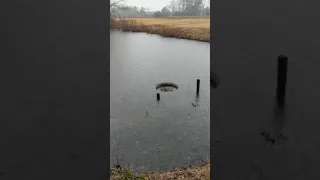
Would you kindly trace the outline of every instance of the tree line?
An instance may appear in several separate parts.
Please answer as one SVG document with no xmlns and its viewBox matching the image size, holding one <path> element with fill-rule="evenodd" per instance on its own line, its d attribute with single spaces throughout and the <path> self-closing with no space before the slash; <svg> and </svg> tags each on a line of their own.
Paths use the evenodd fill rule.
<svg viewBox="0 0 320 180">
<path fill-rule="evenodd" d="M 202 0 L 171 0 L 169 4 L 161 9 L 161 11 L 158 11 L 154 13 L 154 16 L 157 17 L 179 16 L 210 16 L 210 0 L 207 4 Z"/>
<path fill-rule="evenodd" d="M 124 4 L 122 4 L 123 0 L 119 0 L 117 1 L 111 0 L 110 3 L 110 13 L 112 16 L 123 17 L 158 17 L 181 16 L 210 16 L 210 0 L 207 0 L 207 2 L 204 2 L 204 0 L 171 0 L 169 4 L 165 6 L 160 10 L 154 12 L 150 11 L 150 9 L 146 7 L 128 6 Z"/>
</svg>

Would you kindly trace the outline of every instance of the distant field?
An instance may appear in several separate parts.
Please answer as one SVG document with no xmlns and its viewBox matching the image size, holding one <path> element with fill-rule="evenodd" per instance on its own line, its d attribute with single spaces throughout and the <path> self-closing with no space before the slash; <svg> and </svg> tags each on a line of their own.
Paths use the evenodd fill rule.
<svg viewBox="0 0 320 180">
<path fill-rule="evenodd" d="M 209 28 L 210 30 L 210 18 L 209 16 L 206 16 L 202 17 L 178 17 L 160 18 L 132 18 L 146 25 L 160 25 L 178 27 L 190 27 Z"/>
<path fill-rule="evenodd" d="M 210 16 L 173 16 L 171 17 L 167 17 L 170 19 L 210 19 Z"/>
</svg>

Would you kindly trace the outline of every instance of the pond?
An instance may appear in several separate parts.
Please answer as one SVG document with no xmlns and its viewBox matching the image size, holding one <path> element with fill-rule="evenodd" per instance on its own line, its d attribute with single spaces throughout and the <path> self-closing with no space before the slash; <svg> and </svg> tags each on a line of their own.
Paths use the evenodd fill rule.
<svg viewBox="0 0 320 180">
<path fill-rule="evenodd" d="M 123 166 L 131 166 L 137 169 L 146 168 L 153 170 L 164 170 L 171 167 L 200 163 L 210 157 L 210 44 L 201 42 L 162 37 L 157 35 L 151 35 L 143 33 L 132 33 L 116 31 L 110 31 L 110 138 L 110 165 L 113 166 L 118 163 Z M 156 86 L 160 83 L 169 83 L 171 89 L 162 91 Z M 200 90 L 199 95 L 196 94 L 197 79 L 200 79 Z M 157 93 L 161 94 L 158 102 Z"/>
</svg>

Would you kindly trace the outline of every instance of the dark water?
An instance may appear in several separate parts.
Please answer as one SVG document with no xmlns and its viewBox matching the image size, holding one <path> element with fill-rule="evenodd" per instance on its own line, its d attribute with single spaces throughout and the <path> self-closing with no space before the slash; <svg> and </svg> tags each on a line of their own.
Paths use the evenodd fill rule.
<svg viewBox="0 0 320 180">
<path fill-rule="evenodd" d="M 320 179 L 320 143 L 320 115 L 319 111 L 320 101 L 320 55 L 318 49 L 320 45 L 319 24 L 316 20 L 319 14 L 315 7 L 320 7 L 316 1 L 273 1 L 257 2 L 249 0 L 231 2 L 217 1 L 214 17 L 216 17 L 215 22 L 212 27 L 214 34 L 217 34 L 211 44 L 211 70 L 219 75 L 221 82 L 220 86 L 211 96 L 211 118 L 212 178 L 219 180 L 245 180 L 249 179 L 260 180 L 280 180 L 284 179 L 299 180 L 313 180 Z M 278 109 L 275 105 L 277 61 L 276 57 L 281 54 L 289 56 L 288 78 L 286 104 L 284 110 Z M 272 145 L 261 136 L 262 132 L 272 133 L 278 141 Z M 219 144 L 214 142 L 220 140 Z M 301 7 L 295 3 L 300 3 Z"/>
<path fill-rule="evenodd" d="M 210 124 L 209 120 L 210 102 L 209 70 L 210 44 L 184 40 L 180 40 L 141 33 L 125 33 L 113 30 L 110 34 L 110 51 L 111 55 L 110 66 L 110 109 L 110 141 L 111 165 L 117 164 L 116 157 L 120 158 L 119 163 L 125 166 L 131 165 L 136 168 L 146 167 L 152 170 L 163 169 L 193 163 L 198 163 L 210 157 Z M 162 82 L 172 82 L 180 86 L 178 90 L 171 92 L 162 92 L 156 90 L 156 85 Z M 200 96 L 196 96 L 196 79 L 201 79 Z M 155 95 L 160 92 L 161 99 L 158 103 Z"/>
</svg>

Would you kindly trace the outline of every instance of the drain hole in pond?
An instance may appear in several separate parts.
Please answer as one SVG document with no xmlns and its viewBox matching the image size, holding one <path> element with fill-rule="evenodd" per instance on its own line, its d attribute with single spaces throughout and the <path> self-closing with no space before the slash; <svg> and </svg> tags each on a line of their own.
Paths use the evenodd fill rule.
<svg viewBox="0 0 320 180">
<path fill-rule="evenodd" d="M 177 84 L 168 82 L 163 82 L 165 83 L 160 83 L 156 85 L 156 89 L 163 92 L 169 92 L 177 90 L 179 88 Z"/>
</svg>

